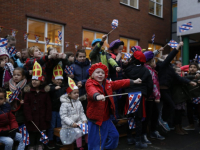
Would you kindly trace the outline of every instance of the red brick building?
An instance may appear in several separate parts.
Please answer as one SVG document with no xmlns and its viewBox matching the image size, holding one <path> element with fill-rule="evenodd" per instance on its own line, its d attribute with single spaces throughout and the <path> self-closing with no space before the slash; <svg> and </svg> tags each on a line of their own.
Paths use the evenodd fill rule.
<svg viewBox="0 0 200 150">
<path fill-rule="evenodd" d="M 89 50 L 91 41 L 95 38 L 99 38 L 104 34 L 108 33 L 111 29 L 111 23 L 113 19 L 118 19 L 119 23 L 119 27 L 108 36 L 108 43 L 119 38 L 125 42 L 125 50 L 129 51 L 130 46 L 139 45 L 143 48 L 151 50 L 165 45 L 168 40 L 170 40 L 171 28 L 171 1 L 167 0 L 92 0 L 41 0 L 43 1 L 35 0 L 14 0 L 10 1 L 5 1 L 1 3 L 0 16 L 0 26 L 4 27 L 0 33 L 0 37 L 5 37 L 6 35 L 11 33 L 11 29 L 19 30 L 16 36 L 17 42 L 16 48 L 19 50 L 23 48 L 32 46 L 33 45 L 39 45 L 43 52 L 49 46 L 55 46 L 61 51 L 75 51 L 74 43 L 80 45 L 86 44 Z M 51 38 L 50 45 L 45 45 L 45 37 Z M 24 41 L 23 35 L 25 32 L 29 32 L 28 40 Z M 151 38 L 154 33 L 156 36 L 154 45 L 151 45 Z M 62 41 L 58 41 L 58 31 L 62 31 Z M 35 34 L 40 36 L 38 44 L 35 42 Z M 69 47 L 66 48 L 65 42 L 69 42 Z"/>
</svg>

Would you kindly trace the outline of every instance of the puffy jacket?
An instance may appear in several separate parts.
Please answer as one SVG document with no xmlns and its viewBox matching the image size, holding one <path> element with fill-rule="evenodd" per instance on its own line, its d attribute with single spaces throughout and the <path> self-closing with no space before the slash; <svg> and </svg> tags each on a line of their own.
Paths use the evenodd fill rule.
<svg viewBox="0 0 200 150">
<path fill-rule="evenodd" d="M 0 106 L 0 131 L 4 131 L 13 129 L 18 128 L 18 124 L 16 120 L 14 115 L 12 114 L 10 105 L 7 103 Z"/>
<path fill-rule="evenodd" d="M 113 93 L 113 91 L 130 86 L 130 83 L 133 84 L 130 79 L 119 80 L 115 81 L 104 80 L 103 87 L 104 85 L 105 93 L 104 92 L 103 88 L 96 80 L 92 79 L 88 79 L 86 83 L 86 89 L 88 102 L 86 114 L 88 118 L 89 119 L 98 125 L 101 126 L 101 125 L 103 121 L 103 117 L 105 106 L 105 102 L 103 101 L 98 101 L 96 100 L 96 96 L 101 94 L 105 95 L 106 92 L 106 95 L 112 95 Z M 113 97 L 108 97 L 110 98 L 106 98 L 106 100 L 109 100 L 110 104 L 110 108 L 106 108 L 108 109 L 111 109 L 111 112 L 114 116 L 115 114 L 115 106 L 114 102 Z"/>
<path fill-rule="evenodd" d="M 74 80 L 77 85 L 78 80 L 79 81 L 83 82 L 82 83 L 82 87 L 79 90 L 79 95 L 81 96 L 85 94 L 86 94 L 85 88 L 85 84 L 87 80 L 89 77 L 88 69 L 90 68 L 90 63 L 88 59 L 86 59 L 86 61 L 82 63 L 83 62 L 79 62 L 76 60 L 74 64 L 70 65 L 73 67 L 74 73 Z"/>
<path fill-rule="evenodd" d="M 62 95 L 60 98 L 61 104 L 62 102 L 60 109 L 60 113 L 62 128 L 67 128 L 72 127 L 73 123 L 81 124 L 82 122 L 87 120 L 86 116 L 85 116 L 83 108 L 81 103 L 78 98 L 78 100 L 70 100 L 68 96 L 68 94 L 64 94 L 66 95 Z"/>
</svg>

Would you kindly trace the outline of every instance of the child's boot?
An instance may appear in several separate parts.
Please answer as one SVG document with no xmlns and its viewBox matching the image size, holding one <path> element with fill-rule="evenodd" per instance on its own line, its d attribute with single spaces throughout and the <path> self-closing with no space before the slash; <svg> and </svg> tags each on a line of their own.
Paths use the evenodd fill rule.
<svg viewBox="0 0 200 150">
<path fill-rule="evenodd" d="M 180 135 L 184 135 L 184 134 L 181 130 L 179 125 L 176 125 L 175 128 L 175 133 Z"/>
<path fill-rule="evenodd" d="M 148 147 L 147 144 L 142 143 L 141 141 L 141 137 L 136 137 L 136 139 L 135 148 L 144 149 L 142 148 L 147 148 Z"/>
<path fill-rule="evenodd" d="M 28 150 L 35 150 L 35 147 L 33 146 L 28 146 Z"/>
<path fill-rule="evenodd" d="M 43 150 L 43 145 L 38 145 L 37 148 L 37 150 Z"/>
<path fill-rule="evenodd" d="M 186 135 L 189 133 L 187 132 L 183 129 L 181 124 L 179 125 L 182 132 Z"/>
</svg>

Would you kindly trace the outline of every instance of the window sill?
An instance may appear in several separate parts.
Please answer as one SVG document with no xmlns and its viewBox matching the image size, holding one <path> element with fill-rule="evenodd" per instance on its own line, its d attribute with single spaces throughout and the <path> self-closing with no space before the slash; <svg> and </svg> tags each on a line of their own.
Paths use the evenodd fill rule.
<svg viewBox="0 0 200 150">
<path fill-rule="evenodd" d="M 164 20 L 164 18 L 153 14 L 151 13 L 148 14 L 150 15 L 160 19 Z"/>
<path fill-rule="evenodd" d="M 126 4 L 121 2 L 120 3 L 120 4 L 134 9 L 138 11 L 139 11 L 141 10 L 137 8 Z"/>
</svg>

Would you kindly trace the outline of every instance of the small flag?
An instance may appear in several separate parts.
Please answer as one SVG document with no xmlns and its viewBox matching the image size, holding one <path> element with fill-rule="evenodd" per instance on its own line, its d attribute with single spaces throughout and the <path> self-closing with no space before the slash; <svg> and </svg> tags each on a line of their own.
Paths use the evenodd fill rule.
<svg viewBox="0 0 200 150">
<path fill-rule="evenodd" d="M 62 40 L 62 32 L 60 31 L 58 31 L 58 39 L 61 40 Z"/>
<path fill-rule="evenodd" d="M 18 99 L 18 96 L 21 91 L 21 88 L 17 88 L 14 92 L 15 93 L 10 94 L 9 97 L 9 102 L 11 103 L 14 99 Z"/>
<path fill-rule="evenodd" d="M 46 45 L 48 45 L 50 41 L 50 38 L 45 38 L 46 42 Z"/>
<path fill-rule="evenodd" d="M 134 46 L 133 47 L 132 45 L 131 50 L 134 54 L 135 51 L 140 51 Z"/>
<path fill-rule="evenodd" d="M 200 102 L 200 97 L 196 98 L 193 98 L 192 101 L 194 104 L 199 104 Z"/>
<path fill-rule="evenodd" d="M 0 26 L 0 33 L 3 29 L 3 26 Z"/>
<path fill-rule="evenodd" d="M 75 47 L 76 51 L 79 46 L 78 44 L 75 44 Z"/>
<path fill-rule="evenodd" d="M 124 56 L 124 58 L 129 59 L 131 56 L 131 54 L 129 53 L 125 53 Z"/>
<path fill-rule="evenodd" d="M 69 42 L 64 42 L 66 43 L 66 47 L 69 47 Z"/>
<path fill-rule="evenodd" d="M 15 47 L 16 46 L 11 46 L 13 47 L 9 47 L 8 50 L 9 55 L 12 56 L 12 55 L 17 53 L 17 51 Z"/>
<path fill-rule="evenodd" d="M 155 34 L 153 34 L 151 41 L 152 39 L 152 43 L 154 43 L 155 38 Z"/>
<path fill-rule="evenodd" d="M 37 42 L 38 44 L 39 38 L 40 36 L 35 35 L 36 44 Z"/>
<path fill-rule="evenodd" d="M 25 146 L 30 144 L 29 138 L 29 134 L 25 125 L 24 123 L 23 125 L 19 126 L 19 132 L 22 134 L 23 142 L 25 145 Z"/>
<path fill-rule="evenodd" d="M 41 136 L 40 140 L 43 144 L 47 144 L 49 141 L 48 137 L 41 131 L 42 138 Z"/>
<path fill-rule="evenodd" d="M 129 127 L 129 129 L 134 129 L 136 127 L 135 123 L 134 118 L 130 118 L 128 121 Z"/>
<path fill-rule="evenodd" d="M 28 38 L 29 33 L 24 33 L 24 40 L 25 42 Z"/>
<path fill-rule="evenodd" d="M 8 45 L 7 44 L 8 40 L 4 38 L 0 38 L 0 47 L 4 47 Z"/>
<path fill-rule="evenodd" d="M 127 114 L 133 113 L 136 112 L 139 106 L 142 96 L 141 92 L 131 92 L 133 93 L 128 93 L 129 101 L 129 105 Z"/>
<path fill-rule="evenodd" d="M 88 134 L 88 125 L 85 123 L 81 123 L 83 124 L 79 124 L 79 126 L 82 131 L 84 135 L 87 134 Z"/>
<path fill-rule="evenodd" d="M 14 36 L 15 37 L 18 31 L 14 29 L 13 28 L 11 32 L 12 36 Z"/>
<path fill-rule="evenodd" d="M 180 33 L 183 32 L 187 31 L 191 29 L 193 29 L 192 22 L 187 22 L 189 23 L 185 23 L 179 27 L 179 31 Z"/>
<path fill-rule="evenodd" d="M 118 26 L 118 19 L 113 19 L 112 24 L 111 22 L 112 29 L 116 29 Z"/>
<path fill-rule="evenodd" d="M 66 74 L 73 74 L 73 67 L 71 66 L 67 66 L 66 64 L 65 70 L 64 70 Z"/>
<path fill-rule="evenodd" d="M 170 40 L 168 44 L 170 47 L 174 49 L 175 48 L 179 45 L 178 44 L 175 40 Z"/>
</svg>

